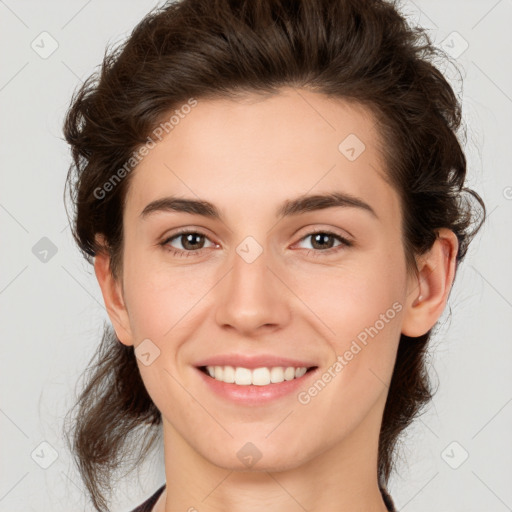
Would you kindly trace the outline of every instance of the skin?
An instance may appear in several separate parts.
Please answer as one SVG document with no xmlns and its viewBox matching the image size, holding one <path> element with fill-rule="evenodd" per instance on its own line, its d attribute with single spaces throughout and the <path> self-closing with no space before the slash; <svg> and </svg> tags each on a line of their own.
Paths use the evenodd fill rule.
<svg viewBox="0 0 512 512">
<path fill-rule="evenodd" d="M 112 276 L 106 251 L 95 256 L 95 270 L 109 315 L 121 343 L 137 346 L 147 338 L 159 348 L 160 354 L 148 367 L 137 360 L 144 384 L 163 417 L 166 487 L 153 511 L 189 510 L 234 512 L 365 511 L 386 511 L 377 484 L 377 446 L 382 416 L 401 332 L 414 337 L 426 333 L 442 314 L 454 277 L 457 240 L 453 232 L 442 228 L 432 249 L 418 260 L 418 274 L 407 274 L 401 234 L 401 212 L 398 194 L 386 180 L 375 120 L 366 108 L 305 90 L 282 89 L 279 94 L 263 98 L 251 95 L 239 100 L 198 100 L 197 106 L 154 147 L 134 171 L 125 203 L 123 269 L 117 280 Z M 296 392 L 265 406 L 240 407 L 211 393 L 199 377 L 193 364 L 200 359 L 223 353 L 254 354 L 269 353 L 315 361 L 322 375 L 365 328 L 374 324 L 396 302 L 401 309 L 306 406 L 298 402 Z M 274 213 L 281 203 L 300 195 L 340 191 L 359 197 L 372 207 L 377 217 L 358 207 L 333 207 L 278 220 Z M 223 222 L 184 212 L 159 212 L 141 219 L 140 214 L 148 203 L 171 194 L 187 198 L 208 200 L 221 210 Z M 200 253 L 185 258 L 174 255 L 159 243 L 184 228 L 194 228 L 208 237 L 194 241 Z M 367 146 L 357 159 L 351 162 L 337 147 L 352 132 Z M 330 255 L 308 235 L 317 227 L 353 240 L 353 246 L 342 246 L 337 238 L 327 238 Z M 247 236 L 253 236 L 264 252 L 249 264 L 235 250 Z M 248 441 L 254 444 L 263 456 L 252 468 L 245 467 L 236 454 Z M 178 237 L 167 245 L 186 252 L 186 239 Z"/>
</svg>

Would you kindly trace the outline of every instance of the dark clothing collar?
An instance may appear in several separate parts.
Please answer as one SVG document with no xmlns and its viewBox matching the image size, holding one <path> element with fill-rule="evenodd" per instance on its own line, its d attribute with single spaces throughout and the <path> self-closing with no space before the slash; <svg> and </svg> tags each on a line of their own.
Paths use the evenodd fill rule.
<svg viewBox="0 0 512 512">
<path fill-rule="evenodd" d="M 152 509 L 165 488 L 165 484 L 157 490 L 151 497 L 131 512 L 152 512 Z M 384 501 L 389 512 L 396 512 L 393 502 L 391 498 L 386 489 L 379 487 Z"/>
</svg>

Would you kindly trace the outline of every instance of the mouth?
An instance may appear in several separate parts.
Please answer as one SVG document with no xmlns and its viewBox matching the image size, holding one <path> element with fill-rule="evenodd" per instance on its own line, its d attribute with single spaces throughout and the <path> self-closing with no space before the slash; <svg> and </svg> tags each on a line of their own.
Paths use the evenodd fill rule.
<svg viewBox="0 0 512 512">
<path fill-rule="evenodd" d="M 317 366 L 305 367 L 282 366 L 262 367 L 252 369 L 239 366 L 235 366 L 201 366 L 197 367 L 199 370 L 211 379 L 218 382 L 240 386 L 256 386 L 263 387 L 301 379 L 307 374 L 312 372 L 318 368 Z"/>
</svg>

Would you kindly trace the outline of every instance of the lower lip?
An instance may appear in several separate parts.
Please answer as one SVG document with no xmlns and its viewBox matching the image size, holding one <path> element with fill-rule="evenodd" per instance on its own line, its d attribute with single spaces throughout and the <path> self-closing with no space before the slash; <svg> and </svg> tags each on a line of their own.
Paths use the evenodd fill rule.
<svg viewBox="0 0 512 512">
<path fill-rule="evenodd" d="M 224 398 L 241 405 L 254 405 L 267 403 L 289 395 L 304 387 L 311 376 L 316 373 L 318 368 L 309 371 L 301 377 L 279 383 L 272 383 L 264 386 L 250 385 L 240 385 L 218 381 L 206 374 L 198 368 L 195 368 L 209 389 L 218 395 Z"/>
</svg>

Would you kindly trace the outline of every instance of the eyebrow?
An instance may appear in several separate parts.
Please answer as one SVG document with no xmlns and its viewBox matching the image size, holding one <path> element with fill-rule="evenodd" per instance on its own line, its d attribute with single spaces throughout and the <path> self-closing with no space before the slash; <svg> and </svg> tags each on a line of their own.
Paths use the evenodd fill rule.
<svg viewBox="0 0 512 512">
<path fill-rule="evenodd" d="M 280 219 L 318 210 L 335 207 L 347 207 L 360 209 L 369 213 L 378 220 L 378 216 L 372 207 L 361 199 L 350 194 L 338 192 L 332 193 L 300 196 L 294 199 L 283 202 L 276 211 L 276 217 Z M 144 219 L 157 212 L 183 212 L 198 215 L 217 220 L 222 220 L 222 216 L 218 208 L 209 201 L 175 197 L 176 196 L 169 196 L 152 201 L 141 212 L 140 217 Z"/>
</svg>

